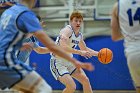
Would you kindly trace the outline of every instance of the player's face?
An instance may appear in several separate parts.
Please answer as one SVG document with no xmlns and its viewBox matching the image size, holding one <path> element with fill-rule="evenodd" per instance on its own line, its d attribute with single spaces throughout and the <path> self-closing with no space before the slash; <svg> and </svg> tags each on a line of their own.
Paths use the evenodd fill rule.
<svg viewBox="0 0 140 93">
<path fill-rule="evenodd" d="M 84 21 L 80 18 L 78 18 L 74 17 L 71 21 L 71 23 L 72 27 L 76 30 L 79 30 L 81 26 L 81 25 L 83 22 Z"/>
</svg>

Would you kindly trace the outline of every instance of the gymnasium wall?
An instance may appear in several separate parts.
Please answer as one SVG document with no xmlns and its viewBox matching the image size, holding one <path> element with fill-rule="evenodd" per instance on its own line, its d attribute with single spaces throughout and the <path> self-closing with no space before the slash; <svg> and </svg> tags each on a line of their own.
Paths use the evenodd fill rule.
<svg viewBox="0 0 140 93">
<path fill-rule="evenodd" d="M 95 36 L 93 37 L 87 38 L 85 41 L 88 47 L 98 51 L 102 48 L 106 47 L 111 49 L 112 50 L 114 54 L 113 61 L 109 64 L 105 65 L 100 63 L 97 58 L 98 57 L 93 57 L 90 59 L 88 59 L 88 60 L 80 56 L 76 55 L 74 56 L 79 60 L 85 62 L 90 62 L 95 66 L 95 70 L 93 72 L 85 71 L 85 72 L 89 78 L 90 81 L 93 89 L 96 90 L 132 90 L 134 89 L 130 75 L 128 71 L 128 69 L 125 56 L 124 57 L 124 52 L 123 41 L 115 42 L 112 41 L 110 36 Z M 34 52 L 33 51 L 30 58 L 31 64 L 36 61 L 37 65 L 37 71 L 40 75 L 44 77 L 47 82 L 51 85 L 54 90 L 59 90 L 64 88 L 64 87 L 60 82 L 55 80 L 50 71 L 49 66 L 50 62 L 49 64 L 50 55 L 48 54 L 38 54 Z M 76 81 L 78 91 L 79 90 L 83 89 L 82 88 L 81 84 L 80 84 Z M 41 44 L 40 44 L 41 46 L 43 45 Z"/>
</svg>

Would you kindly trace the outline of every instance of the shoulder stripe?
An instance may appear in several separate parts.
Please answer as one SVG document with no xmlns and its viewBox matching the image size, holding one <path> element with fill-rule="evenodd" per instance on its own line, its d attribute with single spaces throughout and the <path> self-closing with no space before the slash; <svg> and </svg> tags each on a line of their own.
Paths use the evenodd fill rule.
<svg viewBox="0 0 140 93">
<path fill-rule="evenodd" d="M 18 18 L 24 13 L 28 11 L 24 11 L 18 15 L 16 21 L 16 25 L 19 30 L 25 33 L 27 33 L 27 31 L 23 31 L 23 29 L 21 29 L 18 25 Z"/>
</svg>

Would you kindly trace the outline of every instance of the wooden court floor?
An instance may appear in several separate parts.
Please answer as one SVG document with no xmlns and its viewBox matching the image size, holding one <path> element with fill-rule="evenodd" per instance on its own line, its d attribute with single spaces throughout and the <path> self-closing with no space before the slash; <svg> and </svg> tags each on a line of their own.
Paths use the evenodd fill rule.
<svg viewBox="0 0 140 93">
<path fill-rule="evenodd" d="M 137 93 L 135 91 L 131 90 L 94 90 L 93 93 Z M 62 93 L 62 91 L 60 90 L 54 90 L 53 93 Z M 77 91 L 74 93 L 84 93 L 81 91 Z"/>
<path fill-rule="evenodd" d="M 93 93 L 137 93 L 135 91 L 131 90 L 94 90 Z M 23 92 L 11 91 L 0 91 L 0 93 L 21 93 Z M 62 90 L 53 90 L 53 93 L 62 93 Z M 74 92 L 76 93 L 83 93 L 83 92 L 79 90 L 79 91 Z"/>
</svg>

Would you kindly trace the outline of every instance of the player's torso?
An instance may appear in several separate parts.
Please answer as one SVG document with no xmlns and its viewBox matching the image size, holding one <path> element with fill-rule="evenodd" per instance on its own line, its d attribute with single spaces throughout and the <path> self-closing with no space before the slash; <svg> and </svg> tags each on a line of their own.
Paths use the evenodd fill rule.
<svg viewBox="0 0 140 93">
<path fill-rule="evenodd" d="M 0 58 L 3 58 L 4 54 L 7 54 L 4 52 L 14 52 L 17 48 L 21 46 L 21 42 L 24 37 L 24 33 L 18 29 L 17 24 L 17 19 L 19 15 L 23 12 L 27 10 L 27 9 L 23 7 L 24 8 L 20 8 L 16 6 L 14 7 L 12 7 L 4 12 L 1 17 L 0 22 L 0 37 L 1 35 L 0 40 L 0 56 L 1 54 Z"/>
<path fill-rule="evenodd" d="M 71 35 L 69 37 L 69 41 L 68 46 L 72 48 L 76 48 L 80 41 L 82 37 L 82 33 L 79 32 L 79 34 L 77 36 L 74 31 L 70 25 L 65 26 L 68 27 L 70 29 L 71 33 Z M 60 45 L 59 44 L 59 42 L 60 36 L 58 36 L 56 40 L 56 44 Z"/>
<path fill-rule="evenodd" d="M 74 32 L 71 33 L 73 34 L 69 37 L 70 39 L 69 43 L 70 47 L 75 49 L 78 45 L 82 37 L 81 33 L 80 33 L 76 36 Z"/>
<path fill-rule="evenodd" d="M 77 36 L 74 32 L 74 31 L 70 25 L 65 26 L 68 27 L 69 27 L 71 31 L 71 36 L 70 34 L 68 46 L 74 49 L 77 47 L 82 37 L 82 33 L 79 32 L 79 34 Z M 59 43 L 60 39 L 60 36 L 58 36 L 55 43 L 58 45 L 59 45 L 60 41 Z M 73 54 L 70 53 L 70 54 L 73 58 Z"/>
<path fill-rule="evenodd" d="M 119 11 L 118 9 L 119 13 L 118 11 L 119 15 L 119 21 L 122 32 L 125 37 L 125 42 L 132 42 L 138 40 L 140 40 L 140 16 L 139 18 L 140 14 L 140 1 L 138 0 L 119 0 L 119 9 L 118 7 Z"/>
<path fill-rule="evenodd" d="M 22 61 L 21 63 L 18 59 L 17 61 L 16 53 L 22 45 L 22 40 L 24 39 L 25 35 L 25 33 L 24 33 L 18 29 L 17 24 L 17 19 L 21 13 L 26 12 L 24 11 L 29 11 L 28 8 L 27 8 L 23 6 L 18 6 L 16 5 L 12 7 L 4 12 L 1 17 L 0 22 L 0 66 L 3 66 L 3 69 L 8 69 L 12 68 L 12 70 L 20 70 L 21 74 L 24 75 L 29 71 L 33 70 L 31 68 L 26 66 Z M 25 70 L 27 71 L 24 71 Z"/>
<path fill-rule="evenodd" d="M 0 79 L 6 83 L 0 83 L 0 88 L 4 88 L 13 86 L 14 84 L 18 82 L 22 79 L 23 79 L 25 75 L 31 71 L 32 71 L 32 68 L 29 67 L 22 62 L 18 60 L 17 61 L 16 55 L 16 51 L 21 47 L 23 38 L 24 38 L 24 33 L 18 29 L 17 24 L 17 19 L 21 13 L 25 12 L 23 11 L 28 11 L 28 9 L 24 7 L 22 7 L 14 6 L 10 8 L 3 13 L 0 20 L 0 69 L 1 75 Z"/>
</svg>

